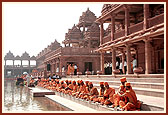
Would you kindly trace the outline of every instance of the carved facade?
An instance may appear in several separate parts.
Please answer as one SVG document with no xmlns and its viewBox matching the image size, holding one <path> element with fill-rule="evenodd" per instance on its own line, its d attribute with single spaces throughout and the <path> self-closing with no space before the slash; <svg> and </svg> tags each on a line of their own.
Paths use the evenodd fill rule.
<svg viewBox="0 0 168 115">
<path fill-rule="evenodd" d="M 103 8 L 101 12 L 101 16 L 95 21 L 97 22 L 101 25 L 100 30 L 100 46 L 98 50 L 101 54 L 101 68 L 105 68 L 104 67 L 104 59 L 103 61 L 104 55 L 103 57 L 104 53 L 108 51 L 112 52 L 112 67 L 114 71 L 116 69 L 116 57 L 120 58 L 120 62 L 124 64 L 124 60 L 126 60 L 127 64 L 127 74 L 131 74 L 133 73 L 132 64 L 132 57 L 136 56 L 137 62 L 137 67 L 142 67 L 143 71 L 142 73 L 148 74 L 153 73 L 164 73 L 164 4 L 104 4 Z M 105 23 L 109 23 L 109 26 L 105 31 L 103 25 Z M 112 73 L 115 74 L 114 72 Z"/>
<path fill-rule="evenodd" d="M 79 70 L 78 71 L 83 73 L 81 74 L 85 74 L 85 71 L 88 69 L 94 73 L 92 74 L 96 74 L 97 70 L 100 70 L 100 54 L 97 52 L 95 52 L 96 48 L 97 50 L 99 45 L 100 29 L 98 23 L 95 23 L 96 18 L 95 14 L 88 9 L 87 10 L 87 11 L 82 13 L 82 16 L 80 16 L 79 22 L 76 26 L 75 23 L 72 28 L 68 30 L 68 31 L 65 35 L 65 39 L 62 43 L 64 44 L 64 47 L 59 47 L 55 50 L 53 50 L 45 54 L 39 54 L 37 57 L 37 61 L 41 61 L 39 60 L 42 59 L 41 62 L 42 62 L 40 66 L 40 64 L 38 64 L 38 68 L 39 70 L 41 69 L 40 75 L 45 76 L 55 73 L 61 75 L 62 75 L 62 67 L 65 67 L 65 72 L 67 69 L 67 64 L 69 63 L 73 64 L 77 64 Z M 50 70 L 47 71 L 47 65 L 51 66 L 50 67 Z M 106 57 L 108 58 L 108 54 Z"/>
<path fill-rule="evenodd" d="M 17 54 L 16 58 L 10 51 L 5 55 L 4 60 L 5 63 L 4 68 L 4 75 L 5 77 L 10 76 L 15 76 L 23 74 L 23 72 L 31 73 L 34 68 L 35 70 L 36 66 L 37 65 L 32 65 L 31 66 L 30 61 L 36 61 L 36 57 L 34 56 L 30 57 L 28 53 L 26 52 L 21 55 L 23 56 L 18 56 Z M 7 65 L 6 63 L 8 60 L 12 61 L 12 64 L 11 65 Z M 22 64 L 22 61 L 26 61 L 24 60 L 28 61 L 28 65 L 26 65 Z M 15 63 L 16 59 L 17 60 L 21 62 L 21 64 L 17 65 Z M 8 75 L 9 70 L 11 73 L 11 75 Z"/>
</svg>

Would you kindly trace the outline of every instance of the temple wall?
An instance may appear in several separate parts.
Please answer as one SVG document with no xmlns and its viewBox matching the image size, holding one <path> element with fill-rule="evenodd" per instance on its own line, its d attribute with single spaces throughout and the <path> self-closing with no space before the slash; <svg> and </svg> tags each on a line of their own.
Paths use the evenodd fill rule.
<svg viewBox="0 0 168 115">
<path fill-rule="evenodd" d="M 92 62 L 92 69 L 96 75 L 97 70 L 100 70 L 100 58 L 98 57 L 67 57 L 63 58 L 64 62 L 63 60 L 63 66 L 66 66 L 68 62 L 72 62 L 76 64 L 77 64 L 78 67 L 80 72 L 82 72 L 84 75 L 85 69 L 85 62 Z"/>
</svg>

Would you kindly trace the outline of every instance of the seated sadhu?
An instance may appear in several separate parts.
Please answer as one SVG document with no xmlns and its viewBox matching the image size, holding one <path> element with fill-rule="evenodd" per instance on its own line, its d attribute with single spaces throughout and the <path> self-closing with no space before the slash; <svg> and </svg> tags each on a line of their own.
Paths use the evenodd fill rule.
<svg viewBox="0 0 168 115">
<path fill-rule="evenodd" d="M 93 102 L 99 102 L 100 104 L 101 100 L 103 100 L 104 90 L 105 92 L 104 82 L 100 82 L 100 88 L 99 95 L 93 99 Z"/>
<path fill-rule="evenodd" d="M 58 87 L 58 92 L 62 92 L 63 89 L 65 89 L 66 85 L 63 80 L 62 82 L 61 80 L 60 85 L 59 89 Z"/>
<path fill-rule="evenodd" d="M 99 93 L 98 92 L 98 91 L 96 87 L 93 87 L 93 83 L 91 82 L 89 82 L 89 87 L 90 91 L 87 93 L 85 93 L 85 95 L 83 99 L 94 101 L 92 100 L 97 97 Z"/>
<path fill-rule="evenodd" d="M 54 79 L 52 82 L 51 90 L 54 90 L 56 87 L 56 81 Z"/>
<path fill-rule="evenodd" d="M 82 80 L 80 80 L 79 84 L 80 82 L 80 87 L 78 92 L 76 94 L 76 98 L 82 98 L 86 92 L 86 86 Z"/>
<path fill-rule="evenodd" d="M 49 79 L 46 79 L 46 80 L 43 86 L 45 88 L 49 86 Z"/>
<path fill-rule="evenodd" d="M 135 93 L 133 89 L 132 88 L 130 83 L 126 82 L 125 84 L 126 88 L 126 92 L 122 95 L 126 97 L 125 99 L 127 100 L 122 101 L 124 100 L 120 100 L 119 103 L 120 108 L 122 108 L 122 110 L 129 111 L 133 111 L 137 109 L 139 110 L 141 105 L 141 102 L 137 100 L 136 94 Z"/>
<path fill-rule="evenodd" d="M 73 84 L 71 84 L 71 80 L 69 80 L 68 83 L 68 85 L 65 89 L 65 94 L 70 94 L 68 93 L 72 92 L 73 88 Z"/>
<path fill-rule="evenodd" d="M 62 85 L 58 82 L 60 81 L 56 79 L 56 86 L 55 90 L 58 91 L 59 91 L 59 87 Z"/>
<path fill-rule="evenodd" d="M 84 96 L 90 92 L 89 81 L 85 81 L 85 87 L 86 85 L 85 89 L 86 88 L 85 92 L 83 92 L 83 94 L 81 96 L 82 99 L 85 97 L 86 100 L 86 96 Z"/>
<path fill-rule="evenodd" d="M 66 79 L 64 84 L 63 85 L 63 89 L 62 87 L 61 92 L 65 93 L 65 88 L 69 85 L 69 81 L 67 80 Z"/>
<path fill-rule="evenodd" d="M 108 86 L 110 85 L 106 82 L 104 83 L 105 87 L 105 91 L 103 97 L 102 101 L 101 99 L 101 104 L 109 105 L 112 104 L 113 96 L 115 93 L 115 89 Z"/>
<path fill-rule="evenodd" d="M 89 85 L 89 81 L 85 81 L 86 87 L 86 92 L 88 93 L 90 90 Z"/>
<path fill-rule="evenodd" d="M 71 92 L 69 92 L 69 94 L 74 96 L 76 94 L 78 85 L 77 85 L 75 81 L 72 81 L 72 85 L 73 87 Z"/>
<path fill-rule="evenodd" d="M 115 95 L 114 93 L 113 99 L 114 103 L 113 107 L 116 106 L 116 107 L 119 106 L 119 101 L 122 100 L 124 101 L 125 100 L 125 96 L 122 95 L 126 92 L 125 84 L 127 81 L 126 82 L 126 77 L 122 77 L 120 80 L 121 84 L 119 88 L 119 89 Z"/>
<path fill-rule="evenodd" d="M 79 94 L 80 84 L 80 80 L 78 80 L 77 83 L 77 87 L 76 92 L 74 92 L 73 91 L 72 96 L 77 96 Z"/>
</svg>

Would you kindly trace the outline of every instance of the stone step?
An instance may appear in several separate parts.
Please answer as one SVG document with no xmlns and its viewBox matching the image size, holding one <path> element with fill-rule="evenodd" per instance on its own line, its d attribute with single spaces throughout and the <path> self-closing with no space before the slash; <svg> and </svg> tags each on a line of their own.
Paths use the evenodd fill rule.
<svg viewBox="0 0 168 115">
<path fill-rule="evenodd" d="M 151 96 L 137 95 L 138 100 L 142 101 L 143 103 L 141 107 L 142 110 L 147 111 L 164 111 L 165 105 L 166 105 L 166 101 L 165 98 L 155 97 Z"/>
<path fill-rule="evenodd" d="M 147 96 L 160 97 L 164 98 L 164 90 L 155 89 L 141 88 L 133 87 L 133 89 L 137 95 L 138 94 Z M 111 87 L 115 89 L 115 91 L 118 91 L 119 86 L 115 86 L 109 85 Z M 93 85 L 99 89 L 100 88 L 99 84 L 95 84 Z"/>
<path fill-rule="evenodd" d="M 163 91 L 164 87 L 164 83 L 156 83 L 156 82 L 152 83 L 148 78 L 148 80 L 144 80 L 143 82 L 142 78 L 140 82 L 138 80 L 139 78 L 135 80 L 135 77 L 133 81 L 133 79 L 127 79 L 127 81 L 131 83 L 132 87 L 148 88 L 155 89 L 162 89 Z M 104 80 L 106 79 L 83 79 L 84 81 L 89 80 L 87 81 L 92 81 L 94 85 L 95 84 L 99 84 L 99 82 L 108 82 L 110 86 L 111 85 L 115 85 L 120 86 L 120 79 L 116 79 L 118 78 L 111 80 L 112 79 L 106 80 L 108 79 Z M 63 78 L 63 80 L 68 79 L 76 80 L 77 82 L 78 79 L 81 80 L 81 78 Z M 157 81 L 157 79 L 155 80 Z"/>
<path fill-rule="evenodd" d="M 132 82 L 142 82 L 157 83 L 164 83 L 164 78 L 127 78 L 126 76 L 127 80 L 127 81 Z M 67 76 L 68 77 L 62 79 L 66 79 L 66 78 L 70 79 L 68 78 L 72 79 L 76 79 L 91 80 L 105 80 L 109 81 L 107 80 L 114 81 L 120 81 L 120 78 L 116 78 L 112 77 L 110 79 L 110 75 L 109 77 L 96 77 L 98 76 L 94 77 L 88 77 L 88 78 L 84 76 L 80 76 L 79 78 L 76 76 L 71 77 Z"/>
<path fill-rule="evenodd" d="M 163 99 L 164 95 L 164 84 L 162 83 L 155 83 L 151 84 L 153 83 L 141 82 L 131 82 L 132 86 L 136 93 L 137 94 L 145 95 L 147 96 L 162 97 Z M 115 81 L 107 80 L 108 84 L 109 82 L 110 87 L 116 88 L 114 89 L 117 91 L 120 85 L 119 79 L 116 78 Z M 97 80 L 85 79 L 87 78 L 83 79 L 82 80 L 84 81 L 89 80 L 87 81 L 92 81 L 95 87 L 96 86 L 98 88 L 100 88 L 99 83 L 101 81 L 105 82 L 106 81 L 101 79 Z M 68 79 L 74 80 L 78 81 L 76 80 L 80 80 L 82 79 L 80 78 L 63 78 L 63 80 Z M 129 81 L 131 79 L 127 79 L 128 82 Z M 135 78 L 138 79 L 140 78 Z"/>
<path fill-rule="evenodd" d="M 132 87 L 148 88 L 155 89 L 162 89 L 163 91 L 164 87 L 164 83 L 154 83 L 140 82 L 130 82 Z M 108 85 L 113 85 L 120 86 L 121 82 L 119 81 L 111 81 L 107 80 L 109 81 L 105 80 L 88 80 L 90 81 L 94 84 L 100 84 L 98 83 L 102 81 L 103 82 L 107 82 L 110 84 Z M 127 80 L 128 82 L 130 81 L 128 80 Z"/>
<path fill-rule="evenodd" d="M 46 97 L 50 98 L 48 99 L 54 100 L 54 101 L 67 107 L 73 109 L 71 110 L 79 111 L 79 109 L 78 108 L 82 106 L 82 107 L 81 112 L 85 112 L 87 111 L 82 111 L 82 110 L 87 109 L 88 109 L 87 107 L 91 108 L 97 111 L 118 111 L 117 108 L 112 108 L 109 106 L 107 106 L 103 105 L 103 106 L 98 103 L 94 103 L 90 101 L 88 101 L 78 98 L 76 98 L 67 94 L 59 93 L 60 92 L 55 92 L 56 95 L 46 95 Z M 164 98 L 154 97 L 151 96 L 137 95 L 138 101 L 139 99 L 142 103 L 141 107 L 141 111 L 164 111 L 164 108 L 165 102 Z M 85 105 L 83 106 L 81 105 Z"/>
</svg>

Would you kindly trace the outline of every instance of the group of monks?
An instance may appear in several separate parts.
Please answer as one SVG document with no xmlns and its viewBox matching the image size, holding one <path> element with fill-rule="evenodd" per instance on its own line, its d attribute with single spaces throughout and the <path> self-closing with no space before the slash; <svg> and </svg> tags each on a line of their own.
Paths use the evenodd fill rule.
<svg viewBox="0 0 168 115">
<path fill-rule="evenodd" d="M 116 92 L 115 93 L 115 89 L 111 87 L 108 86 L 110 85 L 106 82 L 100 82 L 100 91 L 95 87 L 94 87 L 92 82 L 86 81 L 85 82 L 85 83 L 81 80 L 76 81 L 66 80 L 65 81 L 56 79 L 54 80 L 53 78 L 51 81 L 48 79 L 42 79 L 38 82 L 38 86 L 51 90 L 55 91 L 60 92 L 74 96 L 74 97 L 83 99 L 89 101 L 97 102 L 103 105 L 112 105 L 112 107 L 120 107 L 122 111 L 123 110 L 128 111 L 140 110 L 141 103 L 137 99 L 136 95 L 129 82 L 127 82 L 125 77 L 120 78 L 121 84 L 118 91 Z"/>
</svg>

